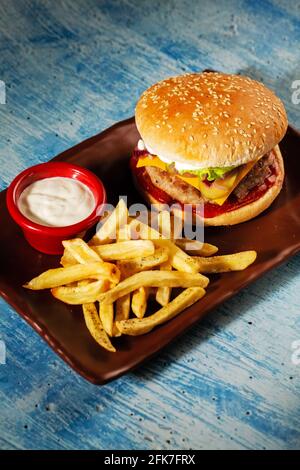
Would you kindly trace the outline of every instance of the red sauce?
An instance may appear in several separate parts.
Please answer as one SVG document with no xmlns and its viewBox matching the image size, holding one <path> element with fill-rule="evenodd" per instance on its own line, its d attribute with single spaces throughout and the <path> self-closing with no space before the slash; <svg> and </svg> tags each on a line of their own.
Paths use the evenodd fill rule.
<svg viewBox="0 0 300 470">
<path fill-rule="evenodd" d="M 210 218 L 215 217 L 224 213 L 238 209 L 257 200 L 264 195 L 269 188 L 273 185 L 275 181 L 269 181 L 270 177 L 265 180 L 263 184 L 255 187 L 242 199 L 238 200 L 234 194 L 231 194 L 222 206 L 208 202 L 204 202 L 204 218 Z M 156 187 L 152 182 L 150 177 L 144 167 L 138 168 L 136 167 L 138 158 L 148 152 L 144 151 L 135 150 L 131 158 L 131 168 L 135 175 L 140 186 L 155 198 L 159 203 L 171 204 L 179 201 L 174 201 L 169 195 L 162 190 Z M 270 176 L 277 175 L 276 169 L 273 165 L 271 168 L 272 175 Z"/>
</svg>

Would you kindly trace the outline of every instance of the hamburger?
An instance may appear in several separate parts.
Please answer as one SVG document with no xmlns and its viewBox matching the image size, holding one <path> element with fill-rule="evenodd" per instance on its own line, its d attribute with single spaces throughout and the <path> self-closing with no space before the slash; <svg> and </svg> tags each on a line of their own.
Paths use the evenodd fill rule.
<svg viewBox="0 0 300 470">
<path fill-rule="evenodd" d="M 166 79 L 152 86 L 143 93 L 137 104 L 135 113 L 136 125 L 141 137 L 131 157 L 131 167 L 136 185 L 148 203 L 153 204 L 159 209 L 166 204 L 171 205 L 176 203 L 176 212 L 183 216 L 187 203 L 192 209 L 194 222 L 197 217 L 204 219 L 204 224 L 214 226 L 237 224 L 253 218 L 269 207 L 281 190 L 284 178 L 284 164 L 278 144 L 285 135 L 288 123 L 286 113 L 282 102 L 275 94 L 261 83 L 244 76 L 209 72 L 187 74 Z"/>
</svg>

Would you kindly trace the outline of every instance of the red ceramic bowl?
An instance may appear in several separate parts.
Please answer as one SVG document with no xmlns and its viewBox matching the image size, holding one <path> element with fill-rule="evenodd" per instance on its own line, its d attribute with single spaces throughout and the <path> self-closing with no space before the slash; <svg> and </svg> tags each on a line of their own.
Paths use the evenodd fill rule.
<svg viewBox="0 0 300 470">
<path fill-rule="evenodd" d="M 76 236 L 87 230 L 97 223 L 101 214 L 103 206 L 106 202 L 106 194 L 105 189 L 100 179 L 94 174 L 88 170 L 76 165 L 62 162 L 52 162 L 35 165 L 29 168 L 20 173 L 12 182 L 7 190 L 6 201 L 10 215 L 23 231 L 25 237 L 31 246 L 44 253 L 51 254 L 61 254 L 63 251 L 62 241 Z M 96 203 L 94 211 L 86 218 L 75 224 L 63 227 L 49 227 L 38 224 L 30 220 L 22 214 L 18 208 L 17 203 L 19 196 L 26 187 L 36 181 L 41 179 L 58 176 L 72 178 L 77 180 L 86 185 L 93 193 Z"/>
</svg>

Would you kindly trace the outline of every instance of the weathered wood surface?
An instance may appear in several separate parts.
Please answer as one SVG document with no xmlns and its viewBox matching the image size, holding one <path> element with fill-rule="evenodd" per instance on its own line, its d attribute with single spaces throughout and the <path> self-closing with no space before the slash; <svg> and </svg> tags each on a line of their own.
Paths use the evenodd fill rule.
<svg viewBox="0 0 300 470">
<path fill-rule="evenodd" d="M 0 338 L 6 342 L 8 363 L 0 366 L 0 447 L 4 449 L 136 448 L 203 449 L 300 448 L 299 367 L 292 362 L 292 342 L 300 339 L 300 256 L 296 256 L 283 266 L 270 273 L 221 307 L 191 331 L 138 371 L 102 388 L 87 383 L 67 367 L 23 320 L 1 299 Z M 70 0 L 55 1 L 45 0 L 0 0 L 0 46 L 1 58 L 0 79 L 6 81 L 7 105 L 0 105 L 0 184 L 3 189 L 19 171 L 30 165 L 44 161 L 72 145 L 133 114 L 135 101 L 145 87 L 169 75 L 208 68 L 245 73 L 262 80 L 276 91 L 285 102 L 291 123 L 300 128 L 300 106 L 291 103 L 292 81 L 300 78 L 300 4 L 296 1 L 265 1 L 127 0 L 122 1 Z"/>
</svg>

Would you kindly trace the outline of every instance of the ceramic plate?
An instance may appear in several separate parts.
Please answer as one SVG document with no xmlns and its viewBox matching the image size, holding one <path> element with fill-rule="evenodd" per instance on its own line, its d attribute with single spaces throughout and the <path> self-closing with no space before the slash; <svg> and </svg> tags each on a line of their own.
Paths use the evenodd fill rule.
<svg viewBox="0 0 300 470">
<path fill-rule="evenodd" d="M 255 249 L 258 253 L 257 261 L 251 267 L 244 271 L 213 276 L 205 297 L 171 321 L 140 337 L 123 337 L 113 340 L 118 352 L 110 353 L 98 346 L 86 329 L 80 307 L 68 306 L 54 299 L 48 291 L 33 292 L 22 288 L 22 284 L 45 270 L 59 265 L 59 258 L 38 253 L 27 244 L 19 228 L 10 217 L 6 208 L 5 191 L 0 193 L 0 217 L 1 221 L 0 242 L 0 293 L 4 298 L 44 339 L 71 367 L 88 380 L 96 384 L 103 384 L 131 370 L 160 351 L 165 346 L 197 322 L 210 311 L 234 295 L 269 270 L 277 266 L 300 249 L 300 186 L 299 182 L 300 166 L 299 152 L 300 144 L 300 134 L 290 127 L 280 146 L 285 160 L 286 176 L 284 186 L 279 196 L 269 209 L 251 221 L 236 226 L 225 228 L 212 228 L 205 231 L 205 240 L 220 247 L 220 254 L 250 249 Z M 133 186 L 128 164 L 130 154 L 139 137 L 133 118 L 120 123 L 58 156 L 54 160 L 70 162 L 86 167 L 96 173 L 103 181 L 107 190 L 108 202 L 116 203 L 120 195 L 127 195 L 129 204 L 136 202 L 143 202 Z"/>
</svg>

